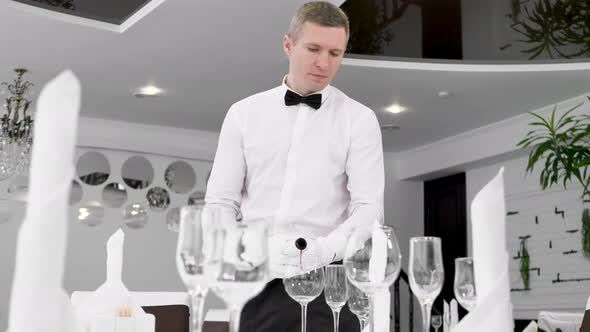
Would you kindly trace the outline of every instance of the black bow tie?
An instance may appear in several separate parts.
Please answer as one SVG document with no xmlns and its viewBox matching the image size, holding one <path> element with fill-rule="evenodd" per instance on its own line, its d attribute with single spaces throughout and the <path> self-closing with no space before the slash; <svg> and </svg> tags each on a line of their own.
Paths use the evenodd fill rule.
<svg viewBox="0 0 590 332">
<path fill-rule="evenodd" d="M 322 96 L 321 94 L 314 94 L 306 96 L 302 96 L 288 89 L 285 95 L 285 105 L 289 106 L 296 105 L 302 103 L 306 104 L 316 110 L 320 108 L 321 104 Z"/>
</svg>

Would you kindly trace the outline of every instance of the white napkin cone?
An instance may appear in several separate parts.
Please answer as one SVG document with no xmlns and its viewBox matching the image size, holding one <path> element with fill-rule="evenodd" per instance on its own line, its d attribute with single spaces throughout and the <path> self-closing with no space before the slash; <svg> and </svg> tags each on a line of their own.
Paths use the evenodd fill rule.
<svg viewBox="0 0 590 332">
<path fill-rule="evenodd" d="M 451 324 L 450 326 L 451 318 L 449 303 L 443 300 L 443 326 L 443 332 L 447 332 L 451 331 Z"/>
<path fill-rule="evenodd" d="M 512 306 L 510 298 L 510 290 L 508 268 L 509 257 L 506 249 L 505 228 L 505 204 L 503 174 L 504 170 L 502 167 L 499 172 L 475 197 L 472 202 L 471 207 L 472 236 L 475 280 L 477 296 L 477 305 L 470 313 L 465 316 L 453 330 L 453 332 L 465 332 L 469 331 L 488 332 L 506 332 L 513 331 Z"/>
<path fill-rule="evenodd" d="M 69 194 L 73 175 L 73 159 L 77 133 L 78 114 L 80 105 L 80 83 L 71 71 L 65 71 L 46 85 L 40 94 L 35 122 L 27 210 L 18 235 L 16 259 L 8 325 L 8 332 L 76 332 L 81 331 L 67 295 L 62 286 L 67 241 L 68 209 Z"/>
<path fill-rule="evenodd" d="M 377 227 L 381 224 L 375 220 L 371 235 L 372 237 L 372 248 L 371 257 L 369 261 L 369 279 L 373 282 L 384 282 L 387 260 L 387 237 L 383 230 Z M 390 315 L 390 293 L 388 288 L 374 295 L 374 309 L 375 331 L 389 331 Z"/>
<path fill-rule="evenodd" d="M 452 299 L 450 303 L 450 329 L 452 330 L 457 325 L 459 320 L 458 317 L 458 310 L 457 303 L 456 299 Z"/>
<path fill-rule="evenodd" d="M 381 283 L 384 281 L 387 261 L 387 237 L 383 230 L 379 228 L 377 222 L 372 231 L 372 248 L 371 256 L 369 260 L 369 281 L 377 283 Z"/>
<path fill-rule="evenodd" d="M 538 326 L 537 324 L 533 319 L 525 328 L 523 331 L 524 332 L 537 332 L 538 330 Z"/>
<path fill-rule="evenodd" d="M 107 242 L 107 281 L 77 306 L 76 313 L 86 328 L 88 328 L 92 319 L 97 316 L 106 315 L 115 316 L 117 309 L 125 307 L 132 309 L 132 316 L 146 315 L 143 309 L 133 301 L 131 294 L 123 283 L 121 278 L 123 259 L 124 232 L 120 229 L 112 235 Z"/>
<path fill-rule="evenodd" d="M 379 293 L 374 296 L 374 311 L 375 327 L 375 331 L 390 331 L 390 295 L 389 288 Z"/>
</svg>

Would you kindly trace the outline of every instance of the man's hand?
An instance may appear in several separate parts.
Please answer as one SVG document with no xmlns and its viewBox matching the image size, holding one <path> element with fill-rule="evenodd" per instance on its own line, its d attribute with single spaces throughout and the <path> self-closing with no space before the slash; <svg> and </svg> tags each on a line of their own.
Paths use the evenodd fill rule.
<svg viewBox="0 0 590 332">
<path fill-rule="evenodd" d="M 337 255 L 324 243 L 323 238 L 307 239 L 307 247 L 302 251 L 295 246 L 295 242 L 298 237 L 282 235 L 274 235 L 269 240 L 269 251 L 271 278 L 284 278 L 288 266 L 294 267 L 301 266 L 306 270 L 310 270 L 330 264 Z"/>
</svg>

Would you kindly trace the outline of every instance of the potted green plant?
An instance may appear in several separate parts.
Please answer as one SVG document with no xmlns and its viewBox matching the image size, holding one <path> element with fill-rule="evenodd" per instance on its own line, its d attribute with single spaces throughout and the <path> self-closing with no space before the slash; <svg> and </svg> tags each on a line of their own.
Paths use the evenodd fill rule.
<svg viewBox="0 0 590 332">
<path fill-rule="evenodd" d="M 527 173 L 532 173 L 537 163 L 542 166 L 539 180 L 543 190 L 560 183 L 567 189 L 568 183 L 575 181 L 582 186 L 581 198 L 585 201 L 590 200 L 590 116 L 585 114 L 580 115 L 572 114 L 574 110 L 580 107 L 584 103 L 579 103 L 566 111 L 563 115 L 556 119 L 556 106 L 547 118 L 535 113 L 529 113 L 535 117 L 535 121 L 528 124 L 532 128 L 516 146 L 524 148 L 531 148 L 528 158 Z M 582 217 L 582 249 L 585 257 L 590 257 L 590 211 L 585 207 Z"/>
</svg>

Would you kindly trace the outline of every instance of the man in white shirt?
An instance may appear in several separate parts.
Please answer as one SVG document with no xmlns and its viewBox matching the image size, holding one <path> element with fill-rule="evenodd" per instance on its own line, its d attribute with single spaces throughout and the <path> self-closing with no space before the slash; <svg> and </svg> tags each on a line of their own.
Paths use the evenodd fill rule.
<svg viewBox="0 0 590 332">
<path fill-rule="evenodd" d="M 226 116 L 221 129 L 217 151 L 207 189 L 206 202 L 230 209 L 245 222 L 250 219 L 265 218 L 272 220 L 270 246 L 271 273 L 274 278 L 263 291 L 246 305 L 241 316 L 240 332 L 298 331 L 300 327 L 299 305 L 285 293 L 282 282 L 285 266 L 299 261 L 299 251 L 295 246 L 296 238 L 304 238 L 308 241 L 303 257 L 317 257 L 322 266 L 343 259 L 347 239 L 356 227 L 369 227 L 375 222 L 383 223 L 384 172 L 382 142 L 379 124 L 373 111 L 329 85 L 338 70 L 345 52 L 349 34 L 347 17 L 339 8 L 327 2 L 315 1 L 303 5 L 294 15 L 287 34 L 283 37 L 283 50 L 289 58 L 289 71 L 280 86 L 249 97 L 232 105 Z M 332 325 L 332 314 L 322 295 L 308 305 L 308 328 L 312 331 L 327 331 Z M 346 307 L 340 313 L 340 331 L 358 331 L 358 322 Z"/>
</svg>

